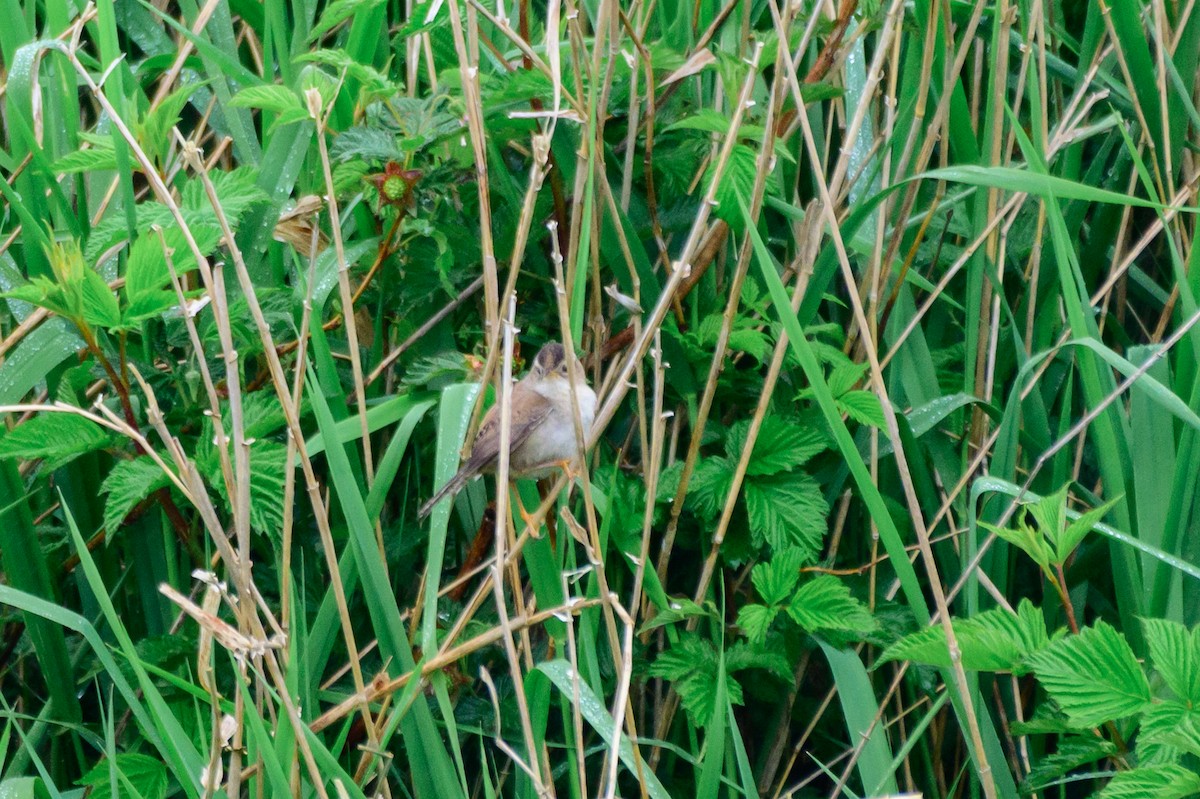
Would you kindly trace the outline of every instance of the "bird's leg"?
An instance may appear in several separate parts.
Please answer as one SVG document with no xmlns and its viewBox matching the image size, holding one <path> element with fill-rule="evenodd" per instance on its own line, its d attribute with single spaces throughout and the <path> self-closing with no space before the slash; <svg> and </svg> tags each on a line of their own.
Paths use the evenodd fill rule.
<svg viewBox="0 0 1200 799">
<path fill-rule="evenodd" d="M 523 522 L 525 527 L 530 528 L 535 535 L 540 531 L 540 525 L 535 525 L 535 521 L 533 516 L 527 512 L 522 502 L 519 489 L 514 482 L 509 482 L 515 499 L 515 505 L 519 515 Z"/>
<path fill-rule="evenodd" d="M 553 513 L 548 513 L 545 520 L 552 550 L 556 550 L 556 520 Z M 543 503 L 548 496 L 552 485 L 549 479 L 537 480 L 537 485 L 539 497 Z"/>
</svg>

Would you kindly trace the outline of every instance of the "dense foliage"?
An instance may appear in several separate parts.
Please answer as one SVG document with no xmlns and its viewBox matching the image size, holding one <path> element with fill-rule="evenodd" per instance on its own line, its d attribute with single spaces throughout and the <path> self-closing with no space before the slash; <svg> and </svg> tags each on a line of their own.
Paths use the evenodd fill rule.
<svg viewBox="0 0 1200 799">
<path fill-rule="evenodd" d="M 1200 792 L 1200 455 L 1200 330 L 1196 329 L 1200 12 L 1189 2 L 1012 3 L 528 0 L 182 2 L 1 0 L 0 361 L 0 796 L 661 797 L 872 795 L 1182 797 Z M 480 479 L 421 521 L 416 508 L 453 474 L 481 416 L 547 340 L 576 351 L 601 404 L 582 471 L 535 482 Z"/>
</svg>

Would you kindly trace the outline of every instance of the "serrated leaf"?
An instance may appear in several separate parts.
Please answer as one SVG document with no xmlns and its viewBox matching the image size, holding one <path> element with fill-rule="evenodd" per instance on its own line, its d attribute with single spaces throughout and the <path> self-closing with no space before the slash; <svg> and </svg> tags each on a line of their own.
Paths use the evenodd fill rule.
<svg viewBox="0 0 1200 799">
<path fill-rule="evenodd" d="M 1049 536 L 1054 543 L 1056 554 L 1055 563 L 1064 564 L 1081 542 L 1116 504 L 1120 500 L 1119 496 L 1098 507 L 1081 514 L 1075 521 L 1069 523 L 1064 530 L 1057 529 Z"/>
<path fill-rule="evenodd" d="M 45 468 L 50 470 L 57 469 L 82 454 L 106 448 L 114 444 L 115 438 L 103 428 L 76 414 L 63 412 L 46 412 L 35 416 L 0 437 L 0 458 L 18 458 L 22 460 L 42 459 Z"/>
<path fill-rule="evenodd" d="M 1117 749 L 1115 745 L 1103 738 L 1092 735 L 1086 736 L 1069 736 L 1058 742 L 1054 751 L 1038 759 L 1031 769 L 1024 782 L 1029 793 L 1041 790 L 1070 771 L 1081 766 L 1096 762 L 1116 753 Z"/>
<path fill-rule="evenodd" d="M 727 498 L 732 478 L 732 465 L 722 457 L 701 459 L 695 468 L 687 490 L 687 502 L 699 516 L 707 520 L 712 520 L 719 514 Z"/>
<path fill-rule="evenodd" d="M 112 290 L 100 274 L 90 269 L 86 269 L 81 287 L 82 313 L 84 321 L 90 324 L 107 329 L 119 327 L 121 323 L 121 314 L 119 304 Z"/>
<path fill-rule="evenodd" d="M 770 562 L 755 564 L 751 574 L 752 583 L 765 604 L 770 605 L 782 604 L 790 599 L 800 577 L 800 570 L 804 563 L 804 551 L 794 548 L 788 548 L 775 553 Z"/>
<path fill-rule="evenodd" d="M 1155 668 L 1178 698 L 1195 705 L 1200 705 L 1200 626 L 1189 632 L 1182 624 L 1164 619 L 1141 619 L 1150 656 Z"/>
<path fill-rule="evenodd" d="M 1092 727 L 1141 712 L 1152 700 L 1148 683 L 1141 667 L 1123 635 L 1103 621 L 1097 621 L 1095 626 L 1054 642 L 1028 658 L 1028 663 L 1049 694 L 1073 722 L 1083 727 Z"/>
<path fill-rule="evenodd" d="M 760 643 L 766 638 L 768 631 L 778 612 L 778 608 L 755 604 L 747 604 L 739 610 L 736 623 L 743 630 L 750 641 Z"/>
<path fill-rule="evenodd" d="M 879 398 L 873 392 L 862 390 L 848 392 L 837 398 L 835 403 L 840 411 L 859 424 L 867 425 L 880 429 L 885 429 L 886 421 Z"/>
<path fill-rule="evenodd" d="M 878 624 L 866 606 L 852 596 L 848 587 L 833 575 L 820 575 L 800 586 L 788 607 L 788 615 L 807 632 L 817 632 L 825 630 L 834 630 L 863 635 L 873 632 Z"/>
<path fill-rule="evenodd" d="M 764 417 L 755 442 L 753 452 L 747 468 L 747 476 L 772 475 L 792 469 L 804 463 L 828 447 L 827 439 L 821 431 L 792 418 L 772 414 Z M 750 420 L 741 420 L 730 427 L 726 441 L 726 452 L 730 461 L 736 462 L 740 457 L 749 433 Z"/>
<path fill-rule="evenodd" d="M 757 169 L 757 152 L 743 143 L 734 145 L 716 188 L 714 197 L 716 202 L 715 214 L 729 224 L 741 227 L 742 219 L 738 204 L 738 197 L 749 198 L 753 193 Z M 710 184 L 714 178 L 716 165 L 712 164 L 705 176 L 705 185 Z"/>
<path fill-rule="evenodd" d="M 66 155 L 54 162 L 51 168 L 56 174 L 71 174 L 96 171 L 111 171 L 116 169 L 116 156 L 111 140 L 106 140 L 105 144 L 101 144 L 85 149 L 81 149 Z"/>
<path fill-rule="evenodd" d="M 360 159 L 372 161 L 397 161 L 404 158 L 404 152 L 400 149 L 395 132 L 381 127 L 356 126 L 348 129 L 337 136 L 330 150 L 331 157 L 343 161 L 354 159 Z"/>
<path fill-rule="evenodd" d="M 795 546 L 803 552 L 806 563 L 814 561 L 820 551 L 827 528 L 828 506 L 816 481 L 806 474 L 794 472 L 772 477 L 762 477 L 746 483 L 743 489 L 751 531 L 756 538 L 765 539 L 775 552 Z"/>
<path fill-rule="evenodd" d="M 1166 750 L 1174 760 L 1183 753 L 1200 754 L 1200 712 L 1178 701 L 1154 702 L 1141 716 L 1137 742 L 1139 759 L 1143 764 L 1153 757 L 1154 750 Z"/>
<path fill-rule="evenodd" d="M 729 348 L 733 350 L 743 352 L 755 359 L 759 364 L 763 364 L 770 349 L 770 339 L 764 332 L 754 329 L 736 329 L 731 331 L 728 344 Z"/>
<path fill-rule="evenodd" d="M 749 669 L 761 669 L 785 680 L 791 678 L 791 668 L 785 656 L 779 651 L 754 643 L 739 642 L 728 649 L 725 654 L 725 665 L 727 673 L 733 673 Z"/>
<path fill-rule="evenodd" d="M 140 754 L 130 753 L 120 753 L 111 759 L 105 758 L 78 780 L 78 785 L 90 786 L 90 799 L 113 799 L 112 787 L 114 780 L 118 788 L 118 796 L 123 797 L 127 795 L 128 787 L 115 774 L 122 775 L 142 799 L 165 799 L 167 787 L 167 769 L 161 761 Z"/>
<path fill-rule="evenodd" d="M 1023 519 L 1018 519 L 1016 528 L 1004 528 L 982 521 L 978 522 L 980 526 L 1023 551 L 1036 563 L 1044 569 L 1052 562 L 1054 555 L 1049 545 L 1039 531 L 1025 523 Z"/>
<path fill-rule="evenodd" d="M 297 93 L 288 87 L 276 84 L 265 85 L 248 87 L 237 93 L 231 101 L 232 106 L 255 108 L 279 114 L 300 111 L 307 116 L 307 112 L 303 108 Z"/>
<path fill-rule="evenodd" d="M 1151 767 L 1137 768 L 1116 774 L 1106 787 L 1097 795 L 1099 799 L 1182 799 L 1200 792 L 1200 774 L 1177 765 L 1165 764 Z"/>
<path fill-rule="evenodd" d="M 230 225 L 235 229 L 242 216 L 255 204 L 269 200 L 264 191 L 257 186 L 255 172 L 247 166 L 228 171 L 213 170 L 209 174 L 218 202 Z M 212 224 L 213 209 L 201 181 L 196 180 L 185 183 L 181 198 L 181 206 L 187 211 L 199 216 L 199 220 L 207 224 Z M 169 223 L 159 222 L 164 229 L 169 227 Z M 139 225 L 145 224 L 139 211 Z M 192 222 L 188 219 L 190 227 Z"/>
<path fill-rule="evenodd" d="M 953 619 L 952 625 L 962 658 L 963 667 L 972 671 L 1014 672 L 1019 675 L 1026 672 L 1025 658 L 1049 644 L 1043 612 L 1028 600 L 1022 600 L 1016 614 L 1000 608 L 981 612 L 968 619 Z M 939 624 L 911 633 L 882 652 L 879 663 L 895 660 L 907 660 L 922 664 L 946 667 L 951 665 L 945 633 Z"/>
<path fill-rule="evenodd" d="M 661 677 L 672 682 L 692 723 L 699 728 L 705 726 L 711 718 L 717 691 L 719 669 L 718 656 L 711 643 L 692 635 L 681 639 L 679 643 L 659 656 L 649 668 L 651 676 Z M 726 674 L 725 689 L 730 702 L 739 705 L 743 703 L 742 686 Z"/>
<path fill-rule="evenodd" d="M 335 27 L 356 14 L 369 11 L 380 4 L 381 0 L 335 0 L 326 6 L 319 20 L 310 32 L 306 42 L 311 45 Z"/>
<path fill-rule="evenodd" d="M 132 509 L 156 491 L 171 484 L 165 472 L 150 457 L 139 457 L 134 459 L 118 461 L 101 485 L 100 492 L 108 495 L 104 510 L 104 525 L 111 535 L 117 529 Z"/>
<path fill-rule="evenodd" d="M 654 617 L 645 623 L 638 631 L 639 635 L 648 631 L 664 626 L 693 618 L 714 618 L 715 614 L 712 608 L 702 606 L 685 597 L 672 597 L 668 608 L 659 610 Z"/>
<path fill-rule="evenodd" d="M 137 126 L 136 137 L 143 148 L 153 161 L 161 166 L 173 140 L 171 132 L 178 123 L 183 109 L 192 95 L 203 85 L 194 82 L 185 84 L 171 93 L 149 111 Z"/>
<path fill-rule="evenodd" d="M 148 231 L 137 239 L 130 249 L 126 267 L 124 292 L 128 301 L 132 302 L 147 292 L 162 290 L 170 281 L 170 273 L 163 248 L 164 243 L 171 251 L 171 259 L 182 276 L 181 264 L 186 257 L 191 255 L 182 231 L 177 226 L 161 231 L 162 241 L 156 231 Z M 191 266 L 195 268 L 195 258 L 191 256 Z"/>
</svg>

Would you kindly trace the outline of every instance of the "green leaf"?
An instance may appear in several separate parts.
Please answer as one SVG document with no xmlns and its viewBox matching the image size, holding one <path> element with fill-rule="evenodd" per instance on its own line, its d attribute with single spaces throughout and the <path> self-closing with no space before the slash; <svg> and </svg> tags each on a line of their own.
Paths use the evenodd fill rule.
<svg viewBox="0 0 1200 799">
<path fill-rule="evenodd" d="M 307 114 L 296 92 L 285 86 L 274 84 L 248 87 L 242 90 L 232 99 L 231 104 L 236 107 L 244 107 L 255 108 L 279 114 L 298 111 Z"/>
<path fill-rule="evenodd" d="M 707 618 L 712 619 L 718 617 L 712 607 L 704 607 L 685 597 L 671 597 L 667 608 L 658 611 L 655 616 L 644 624 L 638 631 L 639 635 L 651 630 L 664 626 L 693 618 Z"/>
<path fill-rule="evenodd" d="M 79 785 L 90 786 L 90 799 L 113 799 L 112 787 L 114 780 L 118 785 L 119 797 L 129 796 L 128 789 L 132 787 L 142 799 L 165 799 L 167 787 L 167 770 L 162 762 L 141 754 L 122 753 L 111 759 L 104 759 L 77 781 Z M 129 781 L 127 787 L 121 779 L 120 775 Z"/>
<path fill-rule="evenodd" d="M 116 439 L 103 428 L 76 414 L 64 412 L 46 412 L 37 415 L 0 437 L 0 458 L 19 458 L 23 460 L 41 459 L 45 468 L 49 470 L 57 469 L 82 454 L 112 446 Z"/>
<path fill-rule="evenodd" d="M 734 145 L 715 191 L 716 207 L 713 212 L 723 220 L 739 229 L 742 224 L 742 216 L 739 210 L 738 197 L 752 197 L 757 171 L 757 152 L 749 146 L 740 143 Z M 716 164 L 714 162 L 705 174 L 705 186 L 709 185 L 715 177 Z"/>
<path fill-rule="evenodd" d="M 1015 614 L 1001 608 L 985 611 L 967 619 L 953 619 L 952 626 L 961 654 L 964 668 L 973 671 L 1013 672 L 1020 675 L 1026 672 L 1025 659 L 1049 644 L 1043 612 L 1028 600 L 1022 600 Z M 924 628 L 901 639 L 883 652 L 879 661 L 906 660 L 945 668 L 951 665 L 945 633 L 940 624 Z"/>
<path fill-rule="evenodd" d="M 79 149 L 64 156 L 53 163 L 52 168 L 55 173 L 64 174 L 72 174 L 96 171 L 111 171 L 116 169 L 116 158 L 111 139 L 107 138 L 86 149 Z"/>
<path fill-rule="evenodd" d="M 326 6 L 318 22 L 314 25 L 307 38 L 307 43 L 312 44 L 334 28 L 354 15 L 367 12 L 379 5 L 382 0 L 335 0 Z"/>
<path fill-rule="evenodd" d="M 154 492 L 171 484 L 170 480 L 164 471 L 151 458 L 142 456 L 131 460 L 118 461 L 101 485 L 100 491 L 108 495 L 104 510 L 104 524 L 110 534 L 117 530 L 131 510 Z"/>
<path fill-rule="evenodd" d="M 1117 748 L 1113 743 L 1095 735 L 1066 736 L 1057 743 L 1054 751 L 1038 759 L 1031 769 L 1024 782 L 1028 792 L 1040 791 L 1069 772 L 1081 766 L 1096 762 L 1116 753 Z"/>
<path fill-rule="evenodd" d="M 170 94 L 148 112 L 137 128 L 136 133 L 139 143 L 154 162 L 161 166 L 173 141 L 172 130 L 179 122 L 182 111 L 190 98 L 203 84 L 196 82 L 187 82 Z"/>
<path fill-rule="evenodd" d="M 739 610 L 736 623 L 746 634 L 748 639 L 755 643 L 760 643 L 765 640 L 770 627 L 778 612 L 778 608 L 754 604 L 747 604 Z"/>
<path fill-rule="evenodd" d="M 126 268 L 124 292 L 129 302 L 134 303 L 148 294 L 155 293 L 170 286 L 170 271 L 163 248 L 164 243 L 170 252 L 172 265 L 180 277 L 197 268 L 195 255 L 187 242 L 183 232 L 178 226 L 172 225 L 161 230 L 161 241 L 158 232 L 152 230 L 144 232 L 131 247 Z M 220 239 L 220 228 L 214 224 L 192 224 L 188 225 L 200 251 L 206 256 L 216 249 Z M 174 290 L 170 288 L 169 293 L 174 303 L 175 297 Z"/>
<path fill-rule="evenodd" d="M 44 276 L 36 276 L 27 283 L 17 286 L 0 296 L 11 299 L 27 302 L 72 320 L 78 320 L 81 315 L 81 301 L 78 293 L 66 291 L 56 283 Z"/>
<path fill-rule="evenodd" d="M 252 168 L 242 167 L 229 171 L 211 171 L 209 175 L 220 206 L 231 226 L 235 229 L 242 216 L 255 204 L 269 200 L 266 194 L 256 183 L 257 175 Z M 186 183 L 182 191 L 181 206 L 188 211 L 199 215 L 202 220 L 211 225 L 213 210 L 201 181 L 194 180 Z M 139 224 L 143 223 L 139 213 Z"/>
<path fill-rule="evenodd" d="M 872 392 L 864 390 L 856 390 L 844 394 L 836 398 L 835 402 L 839 410 L 858 423 L 871 426 L 883 430 L 886 426 L 886 421 L 879 398 Z"/>
<path fill-rule="evenodd" d="M 1150 656 L 1155 668 L 1178 698 L 1195 705 L 1200 705 L 1200 626 L 1190 632 L 1180 623 L 1163 619 L 1141 619 Z"/>
<path fill-rule="evenodd" d="M 827 448 L 829 443 L 822 432 L 795 419 L 776 415 L 768 415 L 763 418 L 750 461 L 747 466 L 747 476 L 772 475 L 795 468 Z M 739 459 L 746 442 L 751 421 L 747 419 L 738 422 L 730 427 L 725 446 L 728 458 L 735 463 Z"/>
<path fill-rule="evenodd" d="M 1097 795 L 1099 799 L 1182 799 L 1200 792 L 1200 774 L 1178 765 L 1163 764 L 1149 767 L 1137 768 L 1116 774 L 1106 787 Z"/>
<path fill-rule="evenodd" d="M 715 519 L 721 511 L 728 495 L 732 480 L 733 464 L 722 457 L 701 459 L 695 468 L 687 490 L 688 503 L 696 513 L 706 520 Z"/>
<path fill-rule="evenodd" d="M 1053 540 L 1056 548 L 1056 564 L 1064 564 L 1083 539 L 1119 501 L 1121 497 L 1117 497 L 1098 507 L 1081 514 L 1077 519 L 1066 526 L 1065 530 L 1056 530 Z"/>
<path fill-rule="evenodd" d="M 1054 555 L 1050 547 L 1040 532 L 1018 518 L 1016 528 L 1002 528 L 983 521 L 978 522 L 981 527 L 995 534 L 1002 539 L 1024 551 L 1037 564 L 1044 569 L 1052 562 Z"/>
<path fill-rule="evenodd" d="M 83 320 L 89 324 L 107 329 L 120 327 L 121 323 L 121 314 L 119 304 L 112 290 L 101 275 L 94 270 L 85 269 L 81 290 Z"/>
<path fill-rule="evenodd" d="M 801 472 L 793 472 L 776 476 L 747 481 L 743 489 L 751 529 L 756 538 L 765 539 L 775 551 L 797 546 L 804 554 L 806 563 L 814 560 L 820 552 L 827 527 L 828 506 L 819 486 L 813 478 Z"/>
<path fill-rule="evenodd" d="M 702 728 L 711 718 L 717 693 L 719 666 L 716 652 L 711 643 L 694 635 L 689 635 L 658 657 L 650 667 L 650 674 L 671 681 L 679 694 L 683 705 L 694 725 Z M 731 703 L 740 705 L 743 701 L 741 685 L 726 675 L 725 689 Z"/>
<path fill-rule="evenodd" d="M 818 632 L 824 630 L 835 630 L 861 635 L 865 635 L 875 631 L 878 625 L 867 606 L 852 596 L 848 587 L 833 575 L 820 575 L 800 586 L 788 607 L 788 613 L 795 622 L 808 632 Z"/>
<path fill-rule="evenodd" d="M 757 564 L 752 570 L 751 579 L 763 602 L 769 605 L 777 605 L 788 601 L 800 578 L 800 570 L 804 562 L 804 552 L 797 548 L 788 548 L 775 553 L 770 562 Z"/>
<path fill-rule="evenodd" d="M 791 678 L 791 669 L 786 657 L 776 649 L 764 647 L 757 643 L 748 644 L 740 641 L 725 652 L 725 666 L 727 673 L 732 673 L 749 669 L 761 669 L 785 680 Z"/>
<path fill-rule="evenodd" d="M 1028 661 L 1042 685 L 1073 722 L 1081 727 L 1094 727 L 1106 722 L 1141 712 L 1152 700 L 1148 683 L 1141 667 L 1123 635 L 1102 620 L 1093 627 L 1085 629 L 1077 635 L 1062 638 L 1030 656 Z"/>
</svg>

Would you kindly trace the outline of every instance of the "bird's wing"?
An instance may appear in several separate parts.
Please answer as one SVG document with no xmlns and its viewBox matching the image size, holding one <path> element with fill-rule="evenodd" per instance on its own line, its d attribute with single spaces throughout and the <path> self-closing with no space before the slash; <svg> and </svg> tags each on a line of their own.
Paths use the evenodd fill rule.
<svg viewBox="0 0 1200 799">
<path fill-rule="evenodd" d="M 510 401 L 511 419 L 509 451 L 515 451 L 549 415 L 553 407 L 549 400 L 521 383 L 517 383 L 513 388 Z M 469 457 L 463 468 L 476 472 L 495 468 L 498 460 L 501 422 L 498 403 L 488 410 L 477 434 Z"/>
</svg>

